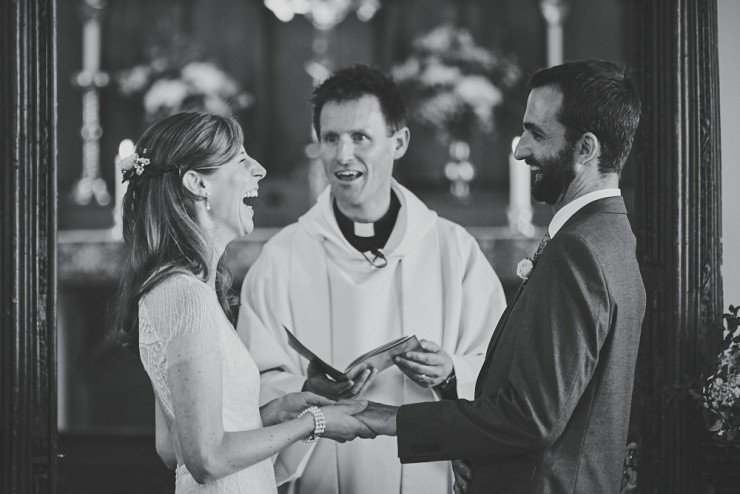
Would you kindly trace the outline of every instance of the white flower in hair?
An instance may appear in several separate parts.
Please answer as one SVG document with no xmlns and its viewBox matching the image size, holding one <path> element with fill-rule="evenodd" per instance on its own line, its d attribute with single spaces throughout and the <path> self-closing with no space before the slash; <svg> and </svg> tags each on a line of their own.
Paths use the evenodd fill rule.
<svg viewBox="0 0 740 494">
<path fill-rule="evenodd" d="M 134 163 L 134 165 L 135 171 L 137 175 L 141 175 L 143 173 L 144 169 L 145 166 L 149 165 L 150 161 L 148 158 L 138 157 L 138 155 Z"/>
<path fill-rule="evenodd" d="M 125 177 L 128 177 L 134 174 L 138 175 L 142 174 L 146 166 L 150 164 L 150 159 L 140 156 L 136 153 L 133 153 L 121 159 L 119 165 Z M 146 153 L 146 150 L 142 151 Z"/>
</svg>

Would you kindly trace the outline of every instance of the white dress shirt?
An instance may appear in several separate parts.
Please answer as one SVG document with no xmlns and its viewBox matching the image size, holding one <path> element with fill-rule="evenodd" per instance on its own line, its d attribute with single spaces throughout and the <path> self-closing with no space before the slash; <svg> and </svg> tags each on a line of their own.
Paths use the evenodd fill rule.
<svg viewBox="0 0 740 494">
<path fill-rule="evenodd" d="M 555 214 L 548 227 L 548 231 L 550 238 L 554 238 L 557 233 L 570 218 L 583 207 L 590 203 L 603 198 L 621 196 L 621 190 L 618 188 L 606 188 L 591 192 L 579 197 L 565 205 Z"/>
</svg>

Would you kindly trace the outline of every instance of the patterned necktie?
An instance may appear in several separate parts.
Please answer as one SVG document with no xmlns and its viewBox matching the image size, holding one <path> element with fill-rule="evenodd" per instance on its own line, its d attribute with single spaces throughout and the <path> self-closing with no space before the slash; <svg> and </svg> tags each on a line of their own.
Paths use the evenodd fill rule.
<svg viewBox="0 0 740 494">
<path fill-rule="evenodd" d="M 548 232 L 543 238 L 538 247 L 534 256 L 532 260 L 533 263 L 536 263 L 538 259 L 544 250 L 551 238 Z"/>
</svg>

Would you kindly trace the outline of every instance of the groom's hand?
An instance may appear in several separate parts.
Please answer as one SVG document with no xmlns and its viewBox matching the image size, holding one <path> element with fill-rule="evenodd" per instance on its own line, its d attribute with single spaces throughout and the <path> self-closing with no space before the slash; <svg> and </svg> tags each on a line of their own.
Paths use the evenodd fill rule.
<svg viewBox="0 0 740 494">
<path fill-rule="evenodd" d="M 370 429 L 374 432 L 379 435 L 395 436 L 397 432 L 397 428 L 396 424 L 398 407 L 383 404 L 371 401 L 363 411 L 355 415 L 355 418 L 359 419 Z"/>
<path fill-rule="evenodd" d="M 454 494 L 464 494 L 468 492 L 469 486 L 472 479 L 472 471 L 469 465 L 464 460 L 452 460 L 451 462 L 455 481 L 453 489 Z"/>
<path fill-rule="evenodd" d="M 436 386 L 444 382 L 454 369 L 454 365 L 452 359 L 448 353 L 438 345 L 430 341 L 424 340 L 420 340 L 421 350 L 407 352 L 399 356 L 395 357 L 394 361 L 401 371 L 405 374 L 412 380 L 421 386 L 427 388 Z"/>
<path fill-rule="evenodd" d="M 358 437 L 365 438 L 373 438 L 378 435 L 355 416 L 363 410 L 364 410 L 368 403 L 366 400 L 342 400 L 333 405 L 322 408 L 326 421 L 326 429 L 322 436 L 341 443 L 352 440 Z"/>
<path fill-rule="evenodd" d="M 357 367 L 347 381 L 334 381 L 328 378 L 312 361 L 307 368 L 307 378 L 302 391 L 309 391 L 334 400 L 352 398 L 358 395 L 365 390 L 376 373 L 374 369 L 367 368 L 364 364 Z"/>
</svg>

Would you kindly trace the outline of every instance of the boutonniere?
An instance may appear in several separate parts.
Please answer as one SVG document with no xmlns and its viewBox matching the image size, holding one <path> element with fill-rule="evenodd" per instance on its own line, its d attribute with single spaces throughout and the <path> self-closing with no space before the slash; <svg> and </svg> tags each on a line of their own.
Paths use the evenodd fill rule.
<svg viewBox="0 0 740 494">
<path fill-rule="evenodd" d="M 521 278 L 523 282 L 527 281 L 530 276 L 534 266 L 532 259 L 528 258 L 524 258 L 517 264 L 516 274 Z"/>
</svg>

